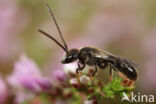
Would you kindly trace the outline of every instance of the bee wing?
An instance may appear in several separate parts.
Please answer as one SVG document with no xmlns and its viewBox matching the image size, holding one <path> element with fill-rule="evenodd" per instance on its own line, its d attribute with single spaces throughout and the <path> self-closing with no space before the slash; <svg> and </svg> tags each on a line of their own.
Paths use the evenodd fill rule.
<svg viewBox="0 0 156 104">
<path fill-rule="evenodd" d="M 138 68 L 136 64 L 129 60 L 118 56 L 112 54 L 104 51 L 99 51 L 99 53 L 95 54 L 95 57 L 101 60 L 102 58 L 103 62 L 107 62 L 115 71 L 119 71 L 120 72 L 129 79 L 135 81 L 137 78 L 137 70 Z"/>
<path fill-rule="evenodd" d="M 114 55 L 110 53 L 103 50 L 98 50 L 98 53 L 95 54 L 95 57 L 98 58 L 108 59 L 110 56 L 115 57 Z"/>
<path fill-rule="evenodd" d="M 112 61 L 116 61 L 120 63 L 123 63 L 124 65 L 124 63 L 134 67 L 138 67 L 139 66 L 132 61 L 122 57 L 115 55 L 103 50 L 97 50 L 100 52 L 97 54 L 95 54 L 96 59 L 97 58 L 101 58 Z"/>
</svg>

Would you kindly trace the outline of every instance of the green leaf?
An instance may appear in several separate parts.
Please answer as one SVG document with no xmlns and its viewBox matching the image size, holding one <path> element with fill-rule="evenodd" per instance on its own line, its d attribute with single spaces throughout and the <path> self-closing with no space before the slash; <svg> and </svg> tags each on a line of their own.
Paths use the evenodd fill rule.
<svg viewBox="0 0 156 104">
<path fill-rule="evenodd" d="M 107 84 L 107 85 L 104 86 L 102 90 L 103 90 L 105 98 L 106 97 L 112 98 L 117 95 L 123 96 L 122 95 L 123 91 L 124 92 L 128 95 L 129 95 L 131 91 L 135 88 L 134 86 L 126 87 L 122 86 L 121 83 L 121 79 L 119 78 L 114 78 L 112 82 Z"/>
</svg>

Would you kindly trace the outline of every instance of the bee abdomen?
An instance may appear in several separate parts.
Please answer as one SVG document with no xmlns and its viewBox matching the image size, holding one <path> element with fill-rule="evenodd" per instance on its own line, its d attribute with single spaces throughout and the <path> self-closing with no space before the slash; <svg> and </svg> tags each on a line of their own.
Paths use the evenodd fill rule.
<svg viewBox="0 0 156 104">
<path fill-rule="evenodd" d="M 131 80 L 135 81 L 137 78 L 137 73 L 135 68 L 127 65 L 128 64 L 118 64 L 116 67 L 118 70 L 119 71 L 123 74 L 128 78 Z"/>
<path fill-rule="evenodd" d="M 127 60 L 124 59 L 119 57 L 115 58 L 110 56 L 107 61 L 112 64 L 115 68 L 115 70 L 118 70 L 120 72 L 129 79 L 135 81 L 137 78 L 137 72 L 136 67 Z"/>
<path fill-rule="evenodd" d="M 129 79 L 135 81 L 137 78 L 137 73 L 135 69 L 128 67 L 129 68 L 124 68 L 120 69 L 122 73 L 126 75 Z"/>
</svg>

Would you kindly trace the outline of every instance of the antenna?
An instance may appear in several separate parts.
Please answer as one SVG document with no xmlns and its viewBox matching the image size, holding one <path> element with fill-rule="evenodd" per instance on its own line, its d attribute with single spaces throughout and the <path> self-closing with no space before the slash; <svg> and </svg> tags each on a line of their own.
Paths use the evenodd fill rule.
<svg viewBox="0 0 156 104">
<path fill-rule="evenodd" d="M 62 34 L 58 24 L 53 13 L 48 4 L 46 4 L 47 7 L 50 13 L 50 15 L 51 15 L 53 20 L 55 24 L 59 34 L 64 44 L 66 51 L 67 52 L 68 52 L 68 48 Z"/>
<path fill-rule="evenodd" d="M 38 29 L 39 32 L 53 40 L 56 44 L 60 46 L 66 53 L 68 52 L 66 48 L 63 46 L 54 38 L 47 33 L 40 29 Z"/>
</svg>

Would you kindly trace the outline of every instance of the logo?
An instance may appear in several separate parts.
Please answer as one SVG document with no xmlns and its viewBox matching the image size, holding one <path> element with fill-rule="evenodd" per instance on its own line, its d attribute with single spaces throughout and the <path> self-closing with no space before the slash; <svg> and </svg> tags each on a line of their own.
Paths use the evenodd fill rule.
<svg viewBox="0 0 156 104">
<path fill-rule="evenodd" d="M 125 92 L 123 92 L 123 99 L 122 97 L 121 102 L 125 100 L 131 102 L 131 101 Z"/>
<path fill-rule="evenodd" d="M 154 95 L 151 95 L 141 94 L 139 91 L 138 94 L 134 94 L 132 91 L 130 98 L 125 92 L 123 92 L 123 96 L 121 100 L 121 102 L 125 101 L 134 102 L 154 102 Z"/>
</svg>

